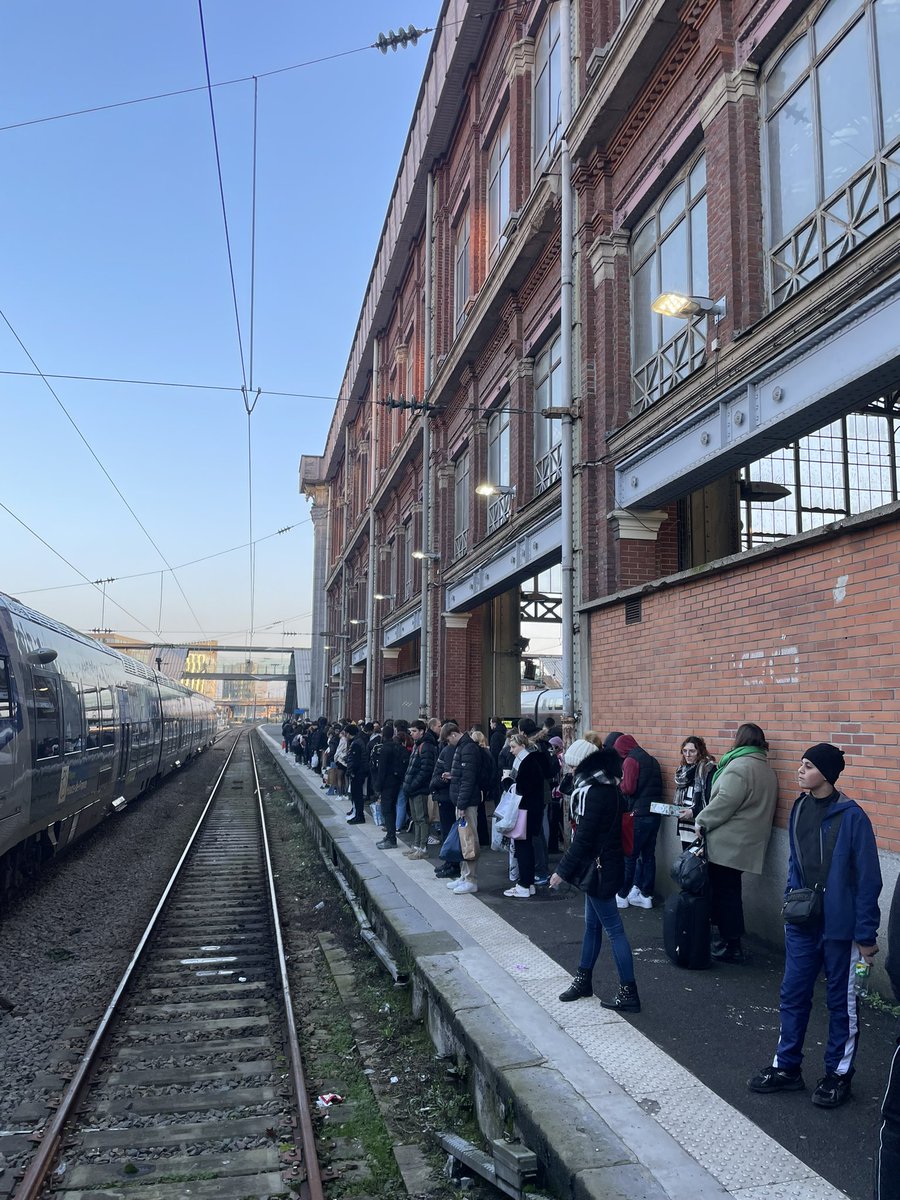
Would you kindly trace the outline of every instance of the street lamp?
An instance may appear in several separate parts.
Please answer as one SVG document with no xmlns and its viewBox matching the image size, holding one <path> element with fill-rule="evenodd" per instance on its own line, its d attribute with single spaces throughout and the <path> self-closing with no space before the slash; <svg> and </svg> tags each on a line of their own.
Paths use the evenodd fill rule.
<svg viewBox="0 0 900 1200">
<path fill-rule="evenodd" d="M 475 488 L 476 494 L 486 497 L 501 496 L 512 496 L 516 494 L 516 486 L 512 485 L 496 484 L 485 481 Z"/>
<path fill-rule="evenodd" d="M 702 313 L 713 315 L 717 323 L 726 314 L 726 298 L 714 302 L 710 297 L 689 296 L 676 292 L 664 292 L 650 305 L 653 311 L 663 316 L 688 319 Z"/>
<path fill-rule="evenodd" d="M 374 593 L 373 598 L 376 601 L 382 601 L 393 600 L 396 598 L 395 594 Z"/>
<path fill-rule="evenodd" d="M 415 559 L 432 562 L 436 562 L 440 561 L 440 556 L 439 554 L 421 550 L 413 550 L 410 555 Z"/>
</svg>

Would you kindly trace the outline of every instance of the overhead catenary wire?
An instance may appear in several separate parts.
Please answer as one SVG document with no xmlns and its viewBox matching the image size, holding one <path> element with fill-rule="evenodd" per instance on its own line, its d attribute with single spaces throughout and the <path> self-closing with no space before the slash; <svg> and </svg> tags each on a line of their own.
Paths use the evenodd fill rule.
<svg viewBox="0 0 900 1200">
<path fill-rule="evenodd" d="M 98 383 L 178 389 L 227 392 L 241 394 L 245 390 L 239 385 L 216 385 L 181 382 L 55 373 L 36 371 L 31 372 L 18 370 L 0 369 L 0 376 L 49 379 L 69 381 Z M 257 395 L 264 394 L 269 397 L 321 400 L 336 404 L 340 398 L 330 395 L 262 389 L 257 389 Z"/>
<path fill-rule="evenodd" d="M 172 572 L 174 581 L 198 627 L 202 631 L 202 625 L 168 560 L 132 507 L 71 414 L 48 379 L 41 371 L 36 361 L 7 317 L 4 311 L 0 308 L 0 317 L 3 321 L 45 385 L 82 442 L 136 523 L 168 569 Z"/>
</svg>

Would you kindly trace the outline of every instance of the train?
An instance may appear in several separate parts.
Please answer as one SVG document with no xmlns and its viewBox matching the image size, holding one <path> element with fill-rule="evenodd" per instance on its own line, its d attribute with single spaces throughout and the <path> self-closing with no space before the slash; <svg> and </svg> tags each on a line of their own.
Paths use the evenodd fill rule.
<svg viewBox="0 0 900 1200">
<path fill-rule="evenodd" d="M 521 717 L 531 717 L 537 724 L 541 725 L 546 717 L 552 716 L 561 721 L 563 713 L 563 689 L 533 689 L 521 691 Z"/>
<path fill-rule="evenodd" d="M 213 743 L 219 725 L 214 702 L 124 654 L 0 593 L 0 899 L 47 860 L 72 844 L 114 810 L 120 809 Z"/>
</svg>

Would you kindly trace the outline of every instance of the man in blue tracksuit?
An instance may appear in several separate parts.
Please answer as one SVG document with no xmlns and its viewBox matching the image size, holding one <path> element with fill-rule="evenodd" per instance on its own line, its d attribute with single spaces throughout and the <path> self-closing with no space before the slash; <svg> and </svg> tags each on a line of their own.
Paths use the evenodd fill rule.
<svg viewBox="0 0 900 1200">
<path fill-rule="evenodd" d="M 870 963 L 878 950 L 876 943 L 879 920 L 878 899 L 882 884 L 877 848 L 871 822 L 860 806 L 833 786 L 844 767 L 844 754 L 835 746 L 821 742 L 804 752 L 797 777 L 803 793 L 794 804 L 790 821 L 790 853 L 786 894 L 793 889 L 813 886 L 823 862 L 823 853 L 833 821 L 839 821 L 819 915 L 808 925 L 785 924 L 786 965 L 780 995 L 780 1037 L 774 1061 L 749 1081 L 750 1090 L 760 1093 L 800 1090 L 804 1087 L 801 1071 L 802 1049 L 811 1010 L 814 985 L 823 967 L 826 975 L 829 1033 L 825 1054 L 825 1074 L 812 1095 L 814 1105 L 834 1109 L 849 1099 L 859 1028 L 854 979 L 856 962 Z M 802 876 L 798 862 L 798 848 L 803 867 Z"/>
<path fill-rule="evenodd" d="M 876 1173 L 875 1200 L 900 1200 L 900 1041 L 899 1039 L 890 1066 L 888 1079 L 881 1110 L 883 1118 L 879 1133 Z M 896 999 L 900 1002 L 900 880 L 895 886 L 890 915 L 888 938 L 888 955 L 886 968 Z"/>
</svg>

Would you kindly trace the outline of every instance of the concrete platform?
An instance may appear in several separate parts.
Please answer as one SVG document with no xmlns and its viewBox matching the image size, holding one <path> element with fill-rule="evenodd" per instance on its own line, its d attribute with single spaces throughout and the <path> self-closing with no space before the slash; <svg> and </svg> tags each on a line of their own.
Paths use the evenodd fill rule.
<svg viewBox="0 0 900 1200">
<path fill-rule="evenodd" d="M 773 1055 L 781 961 L 772 951 L 756 946 L 752 967 L 684 973 L 670 964 L 661 950 L 661 911 L 629 910 L 625 915 L 645 1011 L 629 1019 L 602 1008 L 597 998 L 562 1005 L 557 999 L 575 968 L 582 935 L 581 896 L 541 890 L 528 902 L 505 899 L 507 856 L 484 850 L 479 866 L 479 894 L 456 896 L 432 873 L 436 860 L 409 861 L 398 851 L 379 851 L 375 844 L 383 834 L 371 823 L 347 827 L 345 802 L 326 798 L 316 775 L 280 751 L 280 730 L 261 733 L 281 771 L 305 802 L 300 811 L 318 843 L 351 883 L 376 930 L 412 977 L 415 1009 L 424 1017 L 439 1052 L 456 1057 L 473 1077 L 476 1108 L 483 1133 L 492 1138 L 513 1131 L 539 1156 L 548 1186 L 561 1196 L 601 1200 L 714 1200 L 837 1200 L 842 1196 L 869 1198 L 880 1096 L 874 1081 L 884 1081 L 897 1030 L 890 1018 L 865 1018 L 874 1035 L 863 1043 L 852 1102 L 834 1113 L 811 1106 L 808 1092 L 761 1098 L 746 1091 L 746 1079 Z M 807 1082 L 815 1086 L 825 1003 L 818 1003 L 808 1041 Z M 608 950 L 603 948 L 594 984 L 612 994 L 616 984 Z"/>
</svg>

